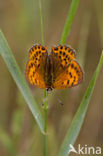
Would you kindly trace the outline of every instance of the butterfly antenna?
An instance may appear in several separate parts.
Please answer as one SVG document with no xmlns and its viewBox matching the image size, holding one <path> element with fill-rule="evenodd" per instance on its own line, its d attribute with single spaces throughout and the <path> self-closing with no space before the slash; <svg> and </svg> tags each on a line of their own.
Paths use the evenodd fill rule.
<svg viewBox="0 0 103 156">
<path fill-rule="evenodd" d="M 54 95 L 59 103 L 59 104 L 63 106 L 64 105 L 60 99 L 54 94 Z M 54 92 L 50 92 L 53 90 L 51 89 L 49 90 L 48 91 L 49 95 L 50 94 Z"/>
<path fill-rule="evenodd" d="M 64 105 L 62 101 L 55 95 L 56 98 L 59 103 L 59 104 L 63 106 Z"/>
<path fill-rule="evenodd" d="M 62 101 L 54 94 L 56 98 L 59 103 L 59 104 L 63 106 L 64 105 Z M 47 96 L 44 100 L 43 98 L 42 108 L 43 107 L 46 100 L 47 100 Z M 53 92 L 49 91 L 48 90 L 48 94 L 51 94 Z"/>
</svg>

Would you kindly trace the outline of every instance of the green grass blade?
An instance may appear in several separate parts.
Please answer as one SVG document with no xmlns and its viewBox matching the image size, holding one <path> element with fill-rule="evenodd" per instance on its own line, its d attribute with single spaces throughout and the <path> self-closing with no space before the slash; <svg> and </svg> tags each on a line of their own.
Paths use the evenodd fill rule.
<svg viewBox="0 0 103 156">
<path fill-rule="evenodd" d="M 67 38 L 70 31 L 70 30 L 72 23 L 73 20 L 77 9 L 79 4 L 80 0 L 72 0 L 72 1 L 68 14 L 64 28 L 62 34 L 60 42 L 60 44 L 65 44 Z"/>
<path fill-rule="evenodd" d="M 77 111 L 77 112 L 74 117 L 71 125 L 65 137 L 62 146 L 61 144 L 61 148 L 60 151 L 59 156 L 68 156 L 68 153 L 70 149 L 69 145 L 71 144 L 73 145 L 76 140 L 77 137 L 81 128 L 82 124 L 84 120 L 84 119 L 88 106 L 93 90 L 98 76 L 100 71 L 103 64 L 103 51 L 99 62 L 99 63 L 95 72 L 89 85 L 87 89 L 80 105 Z"/>
<path fill-rule="evenodd" d="M 42 132 L 44 132 L 44 120 L 43 120 L 40 112 L 38 107 L 36 103 L 28 86 L 23 75 L 22 74 L 20 70 L 12 53 L 10 48 L 9 47 L 7 42 L 1 30 L 0 32 L 0 53 L 4 60 L 12 76 L 21 92 L 24 97 L 24 98 L 28 105 L 34 117 Z M 11 89 L 11 93 L 12 95 L 12 91 Z"/>
</svg>

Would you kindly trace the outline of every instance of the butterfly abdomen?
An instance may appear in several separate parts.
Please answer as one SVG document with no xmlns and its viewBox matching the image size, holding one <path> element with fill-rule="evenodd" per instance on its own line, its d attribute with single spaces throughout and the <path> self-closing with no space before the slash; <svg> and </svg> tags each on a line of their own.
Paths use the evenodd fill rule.
<svg viewBox="0 0 103 156">
<path fill-rule="evenodd" d="M 50 55 L 48 55 L 47 58 L 46 64 L 45 77 L 45 82 L 48 89 L 50 89 L 52 84 L 52 76 L 53 78 L 52 73 L 52 64 Z"/>
</svg>

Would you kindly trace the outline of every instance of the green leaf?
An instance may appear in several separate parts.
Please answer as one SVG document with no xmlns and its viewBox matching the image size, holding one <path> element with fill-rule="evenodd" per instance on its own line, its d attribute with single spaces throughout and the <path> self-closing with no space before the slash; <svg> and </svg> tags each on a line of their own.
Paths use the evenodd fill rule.
<svg viewBox="0 0 103 156">
<path fill-rule="evenodd" d="M 4 60 L 13 78 L 21 92 L 24 97 L 24 98 L 30 109 L 34 117 L 42 132 L 44 132 L 44 120 L 43 120 L 40 112 L 38 107 L 36 103 L 28 86 L 24 77 L 19 68 L 10 48 L 9 47 L 7 42 L 1 30 L 0 32 L 0 53 Z M 12 91 L 11 89 L 11 93 L 12 95 Z"/>
<path fill-rule="evenodd" d="M 93 92 L 94 87 L 98 76 L 100 72 L 103 62 L 103 51 L 99 62 L 99 63 L 95 72 L 89 85 L 85 93 L 81 103 L 74 117 L 70 127 L 67 133 L 61 146 L 61 147 L 60 151 L 59 156 L 68 156 L 68 153 L 70 149 L 70 146 L 68 145 L 72 144 L 72 146 L 75 142 L 81 128 L 82 124 L 84 120 L 85 115 L 87 110 L 90 99 Z"/>
<path fill-rule="evenodd" d="M 72 2 L 68 13 L 66 21 L 62 34 L 60 42 L 60 44 L 65 44 L 67 38 L 70 31 L 70 30 L 74 17 L 79 4 L 80 0 L 72 0 Z"/>
</svg>

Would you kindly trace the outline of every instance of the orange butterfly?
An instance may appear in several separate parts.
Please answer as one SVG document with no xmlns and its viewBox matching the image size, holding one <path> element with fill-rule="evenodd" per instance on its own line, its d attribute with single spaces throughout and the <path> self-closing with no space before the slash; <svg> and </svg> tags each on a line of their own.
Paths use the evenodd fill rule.
<svg viewBox="0 0 103 156">
<path fill-rule="evenodd" d="M 36 45 L 34 45 L 29 51 L 29 59 L 27 63 L 25 71 L 25 75 L 30 84 L 34 85 L 39 88 L 46 89 L 49 91 L 53 89 L 63 89 L 78 85 L 78 84 L 82 82 L 83 78 L 83 73 L 81 68 L 77 61 L 74 59 L 76 58 L 75 51 L 69 46 L 63 46 L 61 45 L 54 47 L 51 48 L 51 52 L 52 53 L 48 54 L 46 46 Z"/>
</svg>

